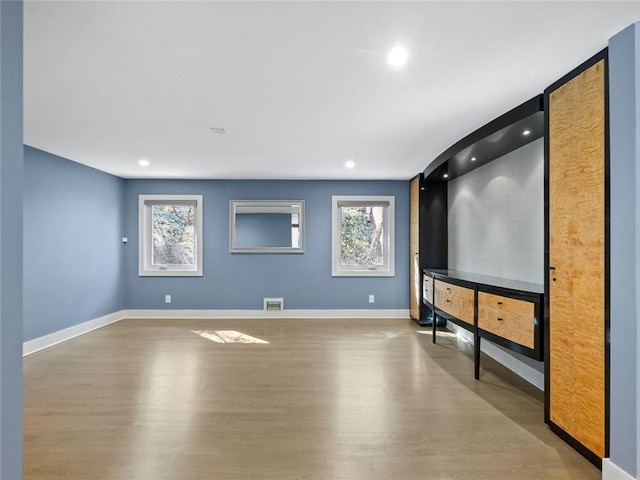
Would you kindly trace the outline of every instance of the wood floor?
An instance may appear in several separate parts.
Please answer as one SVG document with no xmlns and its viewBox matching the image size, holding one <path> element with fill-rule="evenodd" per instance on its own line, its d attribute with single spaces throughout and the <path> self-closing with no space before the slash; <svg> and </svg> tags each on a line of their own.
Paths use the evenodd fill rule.
<svg viewBox="0 0 640 480">
<path fill-rule="evenodd" d="M 542 394 L 490 359 L 483 358 L 480 382 L 473 379 L 472 348 L 452 335 L 441 335 L 437 346 L 411 320 L 134 320 L 122 321 L 25 358 L 24 479 L 132 480 L 241 479 L 313 480 L 512 479 L 600 479 L 602 474 L 547 429 L 543 422 Z M 267 344 L 219 344 L 195 334 L 193 330 L 234 330 L 271 342 Z"/>
</svg>

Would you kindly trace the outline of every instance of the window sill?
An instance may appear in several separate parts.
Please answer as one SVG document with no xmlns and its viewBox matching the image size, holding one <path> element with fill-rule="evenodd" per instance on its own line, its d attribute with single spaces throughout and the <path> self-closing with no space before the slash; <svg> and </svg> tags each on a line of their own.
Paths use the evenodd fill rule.
<svg viewBox="0 0 640 480">
<path fill-rule="evenodd" d="M 395 277 L 395 272 L 387 270 L 370 270 L 344 270 L 332 271 L 332 277 Z"/>
<path fill-rule="evenodd" d="M 198 271 L 172 270 L 147 270 L 145 271 L 140 271 L 138 276 L 143 277 L 153 276 L 158 277 L 177 277 L 198 276 L 202 277 L 204 272 Z"/>
</svg>

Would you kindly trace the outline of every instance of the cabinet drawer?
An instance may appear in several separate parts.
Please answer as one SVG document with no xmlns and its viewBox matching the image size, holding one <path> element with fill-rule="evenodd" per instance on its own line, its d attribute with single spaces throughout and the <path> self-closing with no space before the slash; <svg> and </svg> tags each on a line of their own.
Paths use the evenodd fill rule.
<svg viewBox="0 0 640 480">
<path fill-rule="evenodd" d="M 428 302 L 431 303 L 433 302 L 433 282 L 434 282 L 433 278 L 428 276 L 424 276 L 423 279 L 423 299 Z"/>
<path fill-rule="evenodd" d="M 435 280 L 434 284 L 435 298 L 435 307 L 471 325 L 474 325 L 474 290 L 469 288 L 463 287 L 438 280 Z"/>
<path fill-rule="evenodd" d="M 478 327 L 484 330 L 532 349 L 534 348 L 535 303 L 482 292 L 478 292 Z"/>
</svg>

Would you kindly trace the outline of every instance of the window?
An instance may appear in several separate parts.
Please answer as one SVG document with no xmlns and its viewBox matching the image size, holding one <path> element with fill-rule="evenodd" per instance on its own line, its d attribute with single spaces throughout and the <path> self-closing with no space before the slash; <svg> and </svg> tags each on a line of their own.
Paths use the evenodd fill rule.
<svg viewBox="0 0 640 480">
<path fill-rule="evenodd" d="M 139 276 L 202 276 L 202 195 L 139 195 Z"/>
<path fill-rule="evenodd" d="M 333 196 L 332 221 L 332 276 L 394 276 L 394 196 Z"/>
</svg>

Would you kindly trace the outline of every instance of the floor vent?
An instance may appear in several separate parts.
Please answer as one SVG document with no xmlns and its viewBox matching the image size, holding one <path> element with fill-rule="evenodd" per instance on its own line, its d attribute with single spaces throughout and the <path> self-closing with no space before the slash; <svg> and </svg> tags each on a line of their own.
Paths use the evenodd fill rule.
<svg viewBox="0 0 640 480">
<path fill-rule="evenodd" d="M 263 309 L 266 311 L 280 311 L 284 310 L 284 302 L 283 298 L 263 298 Z"/>
</svg>

